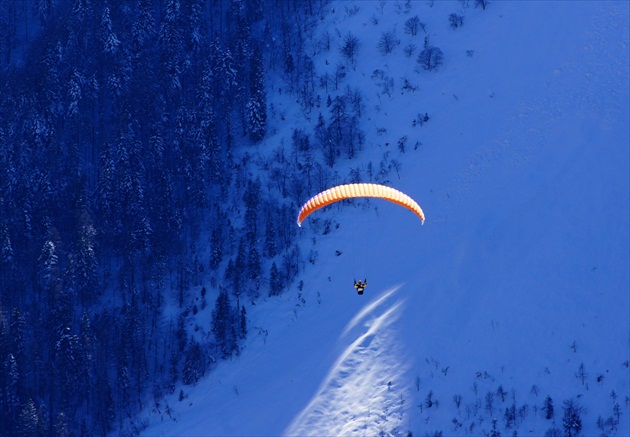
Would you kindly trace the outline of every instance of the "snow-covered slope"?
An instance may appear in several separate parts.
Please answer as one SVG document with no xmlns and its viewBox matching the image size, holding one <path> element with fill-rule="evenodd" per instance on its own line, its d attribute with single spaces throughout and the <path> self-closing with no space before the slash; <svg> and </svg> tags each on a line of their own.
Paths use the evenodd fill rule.
<svg viewBox="0 0 630 437">
<path fill-rule="evenodd" d="M 488 435 L 494 426 L 503 434 L 542 435 L 552 427 L 562 428 L 563 401 L 573 399 L 581 408 L 584 435 L 628 435 L 630 431 L 628 364 L 630 343 L 629 300 L 629 155 L 628 2 L 492 2 L 486 11 L 458 2 L 419 2 L 377 2 L 335 2 L 317 32 L 336 35 L 337 46 L 349 31 L 361 38 L 357 67 L 348 71 L 347 83 L 361 88 L 366 100 L 366 146 L 359 158 L 338 164 L 340 176 L 359 166 L 364 173 L 368 162 L 399 160 L 403 169 L 389 174 L 391 184 L 416 198 L 427 216 L 423 227 L 414 215 L 391 203 L 372 201 L 368 207 L 337 205 L 315 214 L 334 218 L 340 227 L 326 236 L 314 235 L 307 219 L 301 232 L 304 254 L 317 250 L 318 260 L 304 269 L 303 287 L 249 308 L 250 332 L 245 349 L 234 361 L 221 363 L 198 386 L 185 388 L 185 399 L 169 398 L 167 407 L 148 413 L 146 435 L 269 435 L 412 434 Z M 444 64 L 436 73 L 418 70 L 415 58 L 403 55 L 403 48 L 412 41 L 421 49 L 423 34 L 413 38 L 402 31 L 405 19 L 417 14 L 425 24 L 431 43 L 444 51 Z M 375 49 L 382 32 L 395 29 L 401 44 L 385 57 Z M 334 49 L 314 56 L 320 74 L 341 60 Z M 394 80 L 393 93 L 381 94 L 377 69 Z M 369 284 L 363 297 L 355 294 L 351 280 L 366 277 Z M 447 16 L 453 12 L 464 15 L 464 27 L 450 29 Z M 554 401 L 555 417 L 548 421 L 542 408 L 547 395 Z M 413 118 L 428 111 L 430 119 L 424 126 L 412 125 Z M 399 152 L 397 142 L 406 135 L 406 153 Z M 402 90 L 403 77 L 418 89 Z M 279 124 L 275 142 L 289 130 Z M 303 117 L 288 117 L 298 127 Z M 601 415 L 604 431 L 596 425 Z"/>
</svg>

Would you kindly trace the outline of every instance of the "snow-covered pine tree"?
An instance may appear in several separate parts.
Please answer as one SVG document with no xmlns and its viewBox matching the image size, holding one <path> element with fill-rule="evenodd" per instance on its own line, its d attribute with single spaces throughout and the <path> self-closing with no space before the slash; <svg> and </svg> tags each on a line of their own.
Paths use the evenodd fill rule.
<svg viewBox="0 0 630 437">
<path fill-rule="evenodd" d="M 16 360 L 13 354 L 9 353 L 2 362 L 2 386 L 0 386 L 2 396 L 0 398 L 0 419 L 0 428 L 10 436 L 15 428 L 15 419 L 18 413 L 20 404 L 19 393 L 19 389 L 18 385 L 20 377 Z"/>
<path fill-rule="evenodd" d="M 249 79 L 250 97 L 247 106 L 247 120 L 248 128 L 251 138 L 256 142 L 260 141 L 264 136 L 266 131 L 266 95 L 264 77 L 264 72 L 262 54 L 262 50 L 257 44 L 252 51 L 250 61 L 250 75 Z"/>
<path fill-rule="evenodd" d="M 275 262 L 273 262 L 270 271 L 270 275 L 269 296 L 279 295 L 282 290 L 283 286 L 283 281 L 279 270 Z"/>
<path fill-rule="evenodd" d="M 34 437 L 38 435 L 39 427 L 39 419 L 36 407 L 32 399 L 30 397 L 21 408 L 17 421 L 16 435 L 27 437 Z"/>
<path fill-rule="evenodd" d="M 583 411 L 582 407 L 578 405 L 574 399 L 564 400 L 563 407 L 563 417 L 562 422 L 566 437 L 577 437 L 580 433 L 582 429 L 582 422 L 581 415 Z"/>
<path fill-rule="evenodd" d="M 196 383 L 204 375 L 206 370 L 205 365 L 206 360 L 199 342 L 192 336 L 189 342 L 188 341 L 189 346 L 186 352 L 184 364 L 182 370 L 182 380 L 185 384 L 190 385 Z"/>
<path fill-rule="evenodd" d="M 233 311 L 228 293 L 225 289 L 222 289 L 219 294 L 212 314 L 211 329 L 215 336 L 215 344 L 218 352 L 222 358 L 228 358 L 237 349 L 236 340 L 231 333 L 233 333 L 234 321 Z"/>
</svg>

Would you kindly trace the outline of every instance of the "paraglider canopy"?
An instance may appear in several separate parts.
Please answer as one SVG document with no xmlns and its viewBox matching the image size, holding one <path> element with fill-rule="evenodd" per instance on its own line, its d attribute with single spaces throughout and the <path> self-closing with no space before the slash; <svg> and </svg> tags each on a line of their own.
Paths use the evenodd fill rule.
<svg viewBox="0 0 630 437">
<path fill-rule="evenodd" d="M 297 223 L 300 227 L 303 220 L 313 212 L 330 204 L 338 201 L 350 198 L 367 197 L 381 198 L 405 207 L 417 215 L 424 223 L 425 217 L 423 212 L 419 205 L 410 197 L 402 192 L 390 187 L 378 184 L 368 183 L 357 183 L 340 185 L 326 190 L 316 195 L 307 201 L 301 208 L 298 215 Z"/>
</svg>

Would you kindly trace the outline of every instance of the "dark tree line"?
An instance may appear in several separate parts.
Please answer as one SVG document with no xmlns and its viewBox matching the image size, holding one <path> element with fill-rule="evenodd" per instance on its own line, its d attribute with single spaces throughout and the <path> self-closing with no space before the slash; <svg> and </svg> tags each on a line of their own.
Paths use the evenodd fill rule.
<svg viewBox="0 0 630 437">
<path fill-rule="evenodd" d="M 261 180 L 251 177 L 252 160 L 243 152 L 267 135 L 266 71 L 283 67 L 293 89 L 313 92 L 314 74 L 301 76 L 308 59 L 301 48 L 305 19 L 321 12 L 323 1 L 234 0 L 222 2 L 195 0 L 142 0 L 10 1 L 0 3 L 0 367 L 0 435 L 51 435 L 106 434 L 154 399 L 156 403 L 179 383 L 193 384 L 207 371 L 214 359 L 235 355 L 247 333 L 246 305 L 263 295 L 280 293 L 296 276 L 300 255 L 295 244 L 294 213 L 296 200 L 305 190 L 297 180 L 307 169 L 314 181 L 318 164 L 276 159 Z M 209 276 L 213 280 L 208 298 L 217 299 L 214 308 L 207 308 L 205 290 L 200 310 L 189 290 Z M 185 322 L 195 313 L 205 315 L 206 338 L 195 335 Z M 169 302 L 179 306 L 180 318 L 175 322 L 163 311 Z M 277 167 L 291 166 L 289 176 L 272 174 Z M 276 61 L 283 52 L 284 66 Z"/>
</svg>

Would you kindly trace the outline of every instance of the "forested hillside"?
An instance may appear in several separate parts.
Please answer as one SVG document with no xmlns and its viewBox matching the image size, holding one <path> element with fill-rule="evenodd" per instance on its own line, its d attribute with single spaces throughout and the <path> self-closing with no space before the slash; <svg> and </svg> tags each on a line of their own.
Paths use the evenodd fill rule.
<svg viewBox="0 0 630 437">
<path fill-rule="evenodd" d="M 629 417 L 628 366 L 628 2 L 489 2 L 485 0 L 4 0 L 0 2 L 0 436 L 159 435 L 317 435 L 353 433 L 371 435 L 625 435 Z M 301 229 L 294 223 L 302 203 L 335 184 L 371 182 L 394 186 L 418 201 L 428 216 L 426 223 L 390 202 L 346 200 L 308 217 Z M 351 281 L 368 276 L 369 288 L 358 297 Z"/>
<path fill-rule="evenodd" d="M 293 131 L 290 157 L 280 145 L 274 153 L 260 154 L 255 147 L 267 130 L 266 82 L 270 76 L 308 112 L 320 104 L 312 96 L 316 86 L 302 42 L 322 12 L 324 1 L 277 1 L 130 0 L 8 1 L 0 4 L 0 376 L 0 435 L 104 435 L 145 406 L 176 390 L 177 385 L 195 383 L 216 361 L 239 353 L 239 343 L 247 334 L 247 308 L 261 296 L 280 293 L 295 278 L 302 258 L 293 239 L 296 203 L 332 177 L 331 167 L 340 151 L 330 147 L 332 135 L 344 136 L 360 145 L 360 132 L 349 122 L 345 101 L 357 95 L 338 93 L 331 111 L 323 107 L 315 142 L 302 130 Z M 208 322 L 191 328 L 188 318 L 203 311 Z"/>
<path fill-rule="evenodd" d="M 334 167 L 326 188 L 348 180 L 376 181 L 408 193 L 426 212 L 425 225 L 402 207 L 377 200 L 337 203 L 306 217 L 297 236 L 305 265 L 288 291 L 246 306 L 249 332 L 238 357 L 219 363 L 200 381 L 163 398 L 158 406 L 148 404 L 125 430 L 139 429 L 146 436 L 269 435 L 516 436 L 622 436 L 630 430 L 628 378 L 629 200 L 628 2 L 565 1 L 534 2 L 337 0 L 329 3 L 314 32 L 305 39 L 305 53 L 312 54 L 315 87 L 292 87 L 278 76 L 269 74 L 267 134 L 256 151 L 264 156 L 283 144 L 286 157 L 298 153 L 300 166 L 309 162 L 295 138 L 309 138 L 313 159 Z M 360 297 L 352 286 L 353 279 L 367 279 L 368 285 Z M 302 202 L 318 192 L 316 185 L 303 191 Z M 188 316 L 202 327 L 204 316 Z M 354 117 L 359 132 L 351 136 Z M 261 172 L 262 192 L 268 187 Z"/>
</svg>

